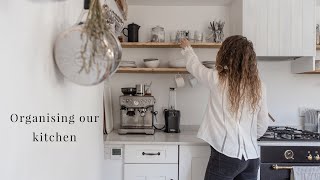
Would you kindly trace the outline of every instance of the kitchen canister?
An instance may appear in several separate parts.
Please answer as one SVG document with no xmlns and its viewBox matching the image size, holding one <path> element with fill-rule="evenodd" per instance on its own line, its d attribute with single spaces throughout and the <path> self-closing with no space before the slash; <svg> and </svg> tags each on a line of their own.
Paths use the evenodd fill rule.
<svg viewBox="0 0 320 180">
<path fill-rule="evenodd" d="M 151 33 L 151 42 L 165 42 L 165 32 L 164 28 L 160 26 L 155 26 L 157 27 L 152 28 Z"/>
</svg>

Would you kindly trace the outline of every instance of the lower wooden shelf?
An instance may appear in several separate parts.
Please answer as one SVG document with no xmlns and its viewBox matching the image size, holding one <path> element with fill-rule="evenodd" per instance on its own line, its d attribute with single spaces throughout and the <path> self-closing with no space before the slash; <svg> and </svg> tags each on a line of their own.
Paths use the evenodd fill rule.
<svg viewBox="0 0 320 180">
<path fill-rule="evenodd" d="M 122 68 L 118 68 L 117 73 L 146 73 L 163 74 L 173 74 L 177 73 L 184 74 L 188 74 L 188 70 L 187 72 L 186 68 L 126 68 L 120 67 Z"/>
<path fill-rule="evenodd" d="M 320 50 L 320 45 L 316 45 L 316 49 L 319 50 Z"/>
<path fill-rule="evenodd" d="M 180 48 L 179 44 L 176 43 L 166 42 L 161 43 L 157 42 L 122 42 L 121 44 L 123 48 Z M 221 43 L 214 43 L 205 42 L 201 43 L 191 43 L 191 46 L 194 48 L 219 48 L 221 47 Z"/>
</svg>

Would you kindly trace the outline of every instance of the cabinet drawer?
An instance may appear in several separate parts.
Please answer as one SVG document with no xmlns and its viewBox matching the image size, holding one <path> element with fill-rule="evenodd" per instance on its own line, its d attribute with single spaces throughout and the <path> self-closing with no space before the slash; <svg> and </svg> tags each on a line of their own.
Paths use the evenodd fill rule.
<svg viewBox="0 0 320 180">
<path fill-rule="evenodd" d="M 163 163 L 178 163 L 178 146 L 176 145 L 125 145 L 124 155 L 125 159 L 125 163 L 158 163 L 156 164 Z"/>
<path fill-rule="evenodd" d="M 178 164 L 125 164 L 124 167 L 124 180 L 178 180 Z"/>
</svg>

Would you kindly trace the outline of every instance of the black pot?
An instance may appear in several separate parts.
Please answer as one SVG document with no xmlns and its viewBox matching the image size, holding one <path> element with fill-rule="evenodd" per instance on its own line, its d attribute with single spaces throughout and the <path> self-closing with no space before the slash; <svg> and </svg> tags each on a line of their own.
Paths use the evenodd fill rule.
<svg viewBox="0 0 320 180">
<path fill-rule="evenodd" d="M 136 24 L 132 23 L 128 25 L 128 28 L 124 28 L 123 31 L 122 31 L 125 36 L 128 37 L 128 42 L 139 42 L 139 30 L 140 26 Z M 124 31 L 125 30 L 127 30 L 128 31 L 126 35 Z"/>
<path fill-rule="evenodd" d="M 135 95 L 136 93 L 136 88 L 130 87 L 126 88 L 121 88 L 121 92 L 125 95 Z"/>
</svg>

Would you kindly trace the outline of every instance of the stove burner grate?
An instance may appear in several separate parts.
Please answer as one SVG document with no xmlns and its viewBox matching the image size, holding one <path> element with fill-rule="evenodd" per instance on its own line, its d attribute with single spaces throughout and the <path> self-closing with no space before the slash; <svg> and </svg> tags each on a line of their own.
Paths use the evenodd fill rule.
<svg viewBox="0 0 320 180">
<path fill-rule="evenodd" d="M 269 126 L 267 132 L 258 140 L 273 141 L 282 141 L 280 140 L 287 141 L 320 141 L 320 134 L 318 133 L 308 131 L 300 130 L 295 128 L 283 126 Z"/>
</svg>

